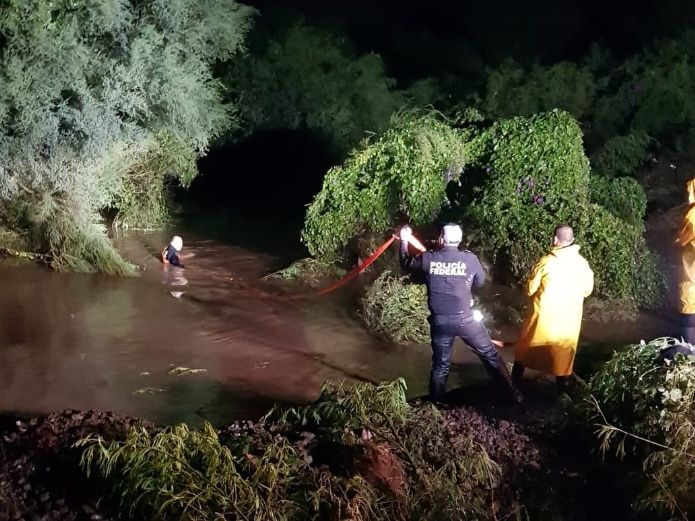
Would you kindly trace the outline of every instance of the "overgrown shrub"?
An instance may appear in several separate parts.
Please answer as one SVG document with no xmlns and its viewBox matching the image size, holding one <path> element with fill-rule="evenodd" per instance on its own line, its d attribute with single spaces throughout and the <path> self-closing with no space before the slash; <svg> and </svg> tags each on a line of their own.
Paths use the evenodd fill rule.
<svg viewBox="0 0 695 521">
<path fill-rule="evenodd" d="M 642 306 L 654 305 L 662 297 L 665 285 L 664 278 L 658 269 L 656 257 L 647 249 L 643 239 L 644 228 L 642 224 L 646 203 L 643 190 L 632 180 L 596 181 L 592 191 L 588 161 L 583 151 L 581 131 L 576 121 L 566 112 L 555 111 L 526 118 L 515 118 L 498 122 L 476 139 L 484 143 L 480 163 L 483 173 L 478 186 L 472 187 L 468 203 L 461 206 L 472 246 L 494 262 L 502 265 L 518 281 L 523 280 L 540 257 L 549 250 L 554 226 L 566 222 L 575 228 L 575 236 L 596 275 L 595 295 L 609 299 L 629 299 Z M 590 203 L 592 195 L 606 207 Z"/>
<path fill-rule="evenodd" d="M 641 227 L 644 221 L 647 205 L 647 197 L 643 187 L 632 177 L 622 177 L 610 179 L 600 175 L 592 175 L 590 182 L 590 194 L 591 202 L 598 204 L 622 220 L 637 227 Z"/>
<path fill-rule="evenodd" d="M 271 520 L 279 521 L 292 518 L 298 511 L 298 505 L 289 498 L 293 482 L 301 475 L 297 468 L 300 464 L 298 452 L 287 440 L 281 438 L 263 448 L 260 454 L 248 457 L 249 440 L 245 436 L 235 440 L 231 446 L 221 445 L 215 428 L 206 423 L 202 430 L 191 429 L 183 424 L 154 433 L 142 428 L 132 428 L 124 442 L 104 442 L 100 437 L 84 439 L 77 444 L 84 448 L 81 463 L 89 477 L 93 472 L 109 482 L 111 496 L 118 499 L 121 512 L 144 519 L 216 520 L 220 519 Z"/>
<path fill-rule="evenodd" d="M 575 120 L 566 112 L 554 111 L 526 118 L 521 117 L 499 121 L 477 138 L 485 143 L 485 151 L 480 160 L 485 172 L 480 186 L 472 190 L 473 198 L 463 209 L 471 241 L 478 250 L 494 262 L 499 260 L 506 262 L 513 276 L 520 280 L 528 273 L 533 265 L 548 249 L 554 226 L 562 222 L 570 222 L 588 202 L 589 164 L 583 151 L 581 130 Z"/>
<path fill-rule="evenodd" d="M 424 285 L 410 284 L 408 278 L 395 276 L 389 271 L 383 271 L 369 288 L 361 302 L 361 314 L 370 332 L 375 335 L 394 343 L 401 343 L 414 342 L 422 343 L 429 341 L 429 325 L 427 319 L 429 313 L 426 302 L 426 294 Z"/>
<path fill-rule="evenodd" d="M 383 234 L 396 224 L 399 215 L 406 215 L 415 224 L 431 223 L 446 202 L 445 190 L 449 181 L 458 177 L 467 155 L 466 142 L 467 131 L 454 129 L 435 113 L 406 112 L 395 116 L 388 130 L 374 141 L 365 140 L 342 165 L 331 168 L 326 175 L 321 190 L 315 197 L 308 210 L 301 239 L 307 246 L 312 256 L 327 260 L 339 258 L 350 239 L 366 233 Z"/>
<path fill-rule="evenodd" d="M 405 380 L 399 379 L 393 382 L 376 386 L 369 384 L 358 384 L 350 386 L 328 384 L 317 401 L 304 407 L 272 411 L 268 414 L 291 431 L 306 430 L 317 434 L 318 439 L 330 440 L 339 447 L 364 446 L 364 436 L 371 439 L 369 443 L 385 443 L 406 469 L 407 481 L 407 498 L 395 498 L 382 492 L 374 495 L 380 499 L 369 516 L 359 515 L 358 519 L 406 520 L 412 519 L 452 521 L 462 519 L 485 519 L 489 516 L 486 503 L 487 487 L 494 486 L 499 476 L 499 468 L 488 456 L 483 447 L 467 438 L 455 444 L 449 443 L 440 413 L 431 404 L 414 410 L 405 400 Z M 353 479 L 350 472 L 337 482 Z M 334 447 L 329 453 L 334 454 L 339 448 Z"/>
<path fill-rule="evenodd" d="M 678 345 L 678 341 L 666 338 L 629 346 L 616 353 L 591 379 L 589 385 L 590 396 L 585 406 L 588 421 L 599 428 L 596 432 L 603 454 L 614 451 L 634 466 L 634 472 L 644 486 L 637 494 L 636 506 L 643 509 L 666 510 L 683 518 L 695 513 L 695 503 L 692 492 L 695 483 L 695 358 L 678 355 L 673 362 L 659 363 L 659 351 L 667 346 Z"/>
<path fill-rule="evenodd" d="M 666 283 L 657 256 L 645 245 L 643 237 L 643 224 L 635 225 L 627 223 L 600 206 L 592 204 L 582 209 L 574 223 L 577 241 L 582 247 L 582 253 L 587 259 L 595 274 L 595 292 L 597 296 L 610 300 L 619 299 L 628 299 L 641 307 L 652 307 L 658 304 L 663 297 Z"/>
<path fill-rule="evenodd" d="M 394 126 L 375 142 L 354 153 L 344 165 L 331 169 L 307 214 L 302 237 L 313 256 L 329 260 L 338 258 L 352 238 L 366 235 L 379 236 L 404 218 L 416 224 L 433 224 L 445 207 L 449 217 L 465 224 L 467 244 L 493 263 L 497 274 L 505 274 L 518 283 L 523 281 L 535 263 L 550 249 L 553 229 L 559 222 L 574 225 L 577 239 L 596 274 L 595 295 L 609 299 L 627 299 L 641 306 L 653 306 L 663 295 L 666 281 L 658 268 L 657 257 L 645 246 L 643 220 L 646 207 L 645 193 L 636 182 L 627 178 L 608 180 L 590 176 L 588 159 L 584 153 L 581 130 L 575 119 L 566 112 L 554 111 L 537 115 L 501 120 L 487 126 L 478 117 L 472 125 L 471 115 L 465 116 L 456 130 L 435 114 L 406 113 L 394 119 Z M 375 305 L 375 312 L 366 319 L 381 336 L 386 329 L 376 325 L 385 320 L 393 324 L 394 309 L 382 304 L 389 300 L 376 298 L 387 289 L 378 285 L 370 296 L 368 305 Z M 466 173 L 458 179 L 463 166 Z"/>
<path fill-rule="evenodd" d="M 596 174 L 607 177 L 626 176 L 632 175 L 647 159 L 647 147 L 651 141 L 650 137 L 643 131 L 637 131 L 625 136 L 616 136 L 610 139 L 603 145 L 599 151 L 592 155 L 592 169 Z"/>
</svg>

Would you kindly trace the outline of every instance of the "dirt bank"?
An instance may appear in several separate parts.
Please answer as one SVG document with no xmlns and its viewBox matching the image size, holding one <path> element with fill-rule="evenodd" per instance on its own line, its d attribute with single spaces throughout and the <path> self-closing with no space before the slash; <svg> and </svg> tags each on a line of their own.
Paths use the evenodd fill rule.
<svg viewBox="0 0 695 521">
<path fill-rule="evenodd" d="M 450 394 L 451 404 L 441 409 L 442 439 L 430 440 L 436 451 L 471 439 L 480 444 L 501 469 L 501 477 L 497 485 L 481 491 L 491 519 L 512 514 L 528 515 L 532 519 L 603 519 L 594 510 L 610 490 L 599 490 L 592 481 L 596 463 L 589 454 L 586 443 L 566 428 L 567 416 L 551 385 L 542 381 L 528 384 L 530 400 L 522 407 L 496 405 L 486 398 L 489 394 L 485 388 Z M 99 494 L 78 467 L 79 453 L 71 446 L 77 439 L 96 433 L 107 439 L 120 439 L 130 427 L 138 425 L 154 426 L 146 422 L 99 411 L 74 411 L 70 410 L 26 421 L 5 417 L 0 425 L 0 520 L 109 520 L 117 516 L 99 501 Z M 341 462 L 370 482 L 378 483 L 397 495 L 407 494 L 407 480 L 401 463 L 386 444 L 366 441 L 367 451 L 356 461 Z M 262 444 L 278 435 L 273 424 L 243 421 L 221 428 L 220 435 L 222 442 L 241 433 L 250 435 Z M 314 450 L 315 440 L 311 432 L 298 432 L 290 437 L 308 458 L 309 464 L 323 469 L 322 455 Z M 414 401 L 415 409 L 425 405 Z M 616 497 L 611 495 L 612 505 L 617 504 Z"/>
<path fill-rule="evenodd" d="M 89 434 L 100 435 L 106 439 L 121 439 L 133 425 L 152 426 L 150 423 L 100 411 L 67 411 L 25 421 L 4 415 L 0 424 L 2 438 L 0 444 L 0 521 L 10 520 L 43 521 L 53 520 L 70 521 L 92 521 L 114 519 L 107 511 L 97 505 L 98 497 L 78 467 L 79 455 L 72 447 L 73 443 Z"/>
</svg>

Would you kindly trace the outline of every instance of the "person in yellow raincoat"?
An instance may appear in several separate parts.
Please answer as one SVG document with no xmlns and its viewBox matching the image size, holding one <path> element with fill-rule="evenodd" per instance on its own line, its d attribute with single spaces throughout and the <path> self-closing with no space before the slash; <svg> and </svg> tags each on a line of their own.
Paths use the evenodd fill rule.
<svg viewBox="0 0 695 521">
<path fill-rule="evenodd" d="M 689 206 L 683 220 L 680 232 L 675 243 L 682 248 L 682 266 L 683 270 L 681 282 L 679 286 L 680 300 L 680 308 L 682 323 L 682 336 L 685 341 L 691 344 L 695 344 L 695 178 L 692 178 L 686 185 Z"/>
<path fill-rule="evenodd" d="M 566 377 L 571 375 L 580 332 L 584 300 L 593 291 L 594 275 L 585 258 L 579 254 L 580 247 L 574 243 L 573 229 L 567 225 L 560 225 L 555 228 L 552 250 L 537 263 L 532 272 L 527 285 L 527 292 L 532 300 L 532 310 L 530 316 L 523 323 L 519 339 L 516 345 L 512 379 L 518 384 L 526 367 L 538 370 L 557 377 L 558 385 L 562 388 L 566 381 Z"/>
</svg>

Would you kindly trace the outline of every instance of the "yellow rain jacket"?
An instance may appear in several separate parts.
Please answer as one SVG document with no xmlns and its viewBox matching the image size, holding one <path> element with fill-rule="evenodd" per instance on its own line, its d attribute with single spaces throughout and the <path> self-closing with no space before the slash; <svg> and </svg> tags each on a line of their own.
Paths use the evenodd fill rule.
<svg viewBox="0 0 695 521">
<path fill-rule="evenodd" d="M 557 376 L 571 375 L 580 332 L 584 298 L 590 295 L 593 289 L 594 275 L 587 262 L 579 253 L 579 245 L 572 245 L 561 248 L 555 248 L 541 259 L 534 268 L 528 282 L 527 293 L 532 299 L 533 310 L 522 326 L 519 340 L 516 345 L 515 360 L 524 366 Z"/>
<path fill-rule="evenodd" d="M 687 183 L 688 200 L 690 204 L 687 212 L 684 218 L 681 230 L 676 240 L 677 244 L 682 247 L 682 255 L 683 277 L 679 286 L 681 306 L 681 313 L 686 314 L 695 314 L 695 177 Z"/>
</svg>

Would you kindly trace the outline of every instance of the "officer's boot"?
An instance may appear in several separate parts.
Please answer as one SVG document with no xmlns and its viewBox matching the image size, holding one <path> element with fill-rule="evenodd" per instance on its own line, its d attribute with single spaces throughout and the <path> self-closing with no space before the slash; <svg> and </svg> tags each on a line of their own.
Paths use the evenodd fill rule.
<svg viewBox="0 0 695 521">
<path fill-rule="evenodd" d="M 511 374 L 512 384 L 516 387 L 520 387 L 521 382 L 525 371 L 525 367 L 519 362 L 515 361 L 513 365 Z"/>
<path fill-rule="evenodd" d="M 524 401 L 524 397 L 517 387 L 513 383 L 511 377 L 505 364 L 502 364 L 495 372 L 493 379 L 504 394 L 512 403 L 519 404 Z"/>
</svg>

